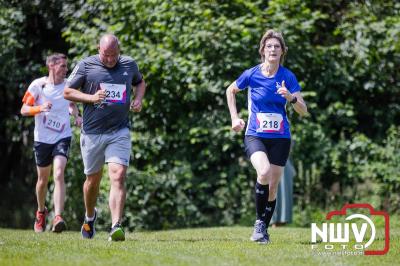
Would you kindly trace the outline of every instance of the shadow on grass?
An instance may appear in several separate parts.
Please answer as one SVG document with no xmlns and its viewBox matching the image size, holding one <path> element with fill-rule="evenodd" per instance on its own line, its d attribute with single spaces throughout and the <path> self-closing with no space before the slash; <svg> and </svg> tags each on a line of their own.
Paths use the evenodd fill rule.
<svg viewBox="0 0 400 266">
<path fill-rule="evenodd" d="M 299 243 L 303 245 L 307 245 L 316 244 L 322 243 L 322 240 L 317 240 L 316 242 L 306 241 L 300 241 Z"/>
</svg>

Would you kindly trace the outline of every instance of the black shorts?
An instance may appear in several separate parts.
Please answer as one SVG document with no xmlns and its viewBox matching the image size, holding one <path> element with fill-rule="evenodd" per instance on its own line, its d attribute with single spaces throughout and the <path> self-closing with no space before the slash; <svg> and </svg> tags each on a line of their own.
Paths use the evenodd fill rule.
<svg viewBox="0 0 400 266">
<path fill-rule="evenodd" d="M 35 141 L 34 144 L 34 151 L 36 163 L 36 165 L 40 167 L 44 167 L 48 166 L 52 163 L 53 159 L 56 155 L 60 155 L 65 157 L 68 159 L 70 145 L 71 141 L 71 137 L 66 137 L 68 138 L 64 138 L 53 144 L 49 144 Z"/>
<path fill-rule="evenodd" d="M 276 165 L 284 167 L 288 158 L 290 150 L 291 140 L 288 138 L 263 138 L 252 136 L 247 136 L 246 134 L 244 141 L 245 151 L 249 159 L 254 152 L 260 151 L 265 152 L 267 156 L 270 163 Z"/>
</svg>

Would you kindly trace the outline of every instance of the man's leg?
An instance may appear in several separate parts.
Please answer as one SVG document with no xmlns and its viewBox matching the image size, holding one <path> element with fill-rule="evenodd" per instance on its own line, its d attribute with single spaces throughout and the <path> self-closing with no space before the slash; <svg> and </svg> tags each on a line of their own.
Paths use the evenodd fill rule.
<svg viewBox="0 0 400 266">
<path fill-rule="evenodd" d="M 38 180 L 37 178 L 36 189 L 36 195 L 38 207 L 38 209 L 36 212 L 35 216 L 34 231 L 39 233 L 40 232 L 44 232 L 46 227 L 46 222 L 47 210 L 45 207 L 45 202 L 47 191 L 48 180 L 50 173 L 51 169 L 51 165 L 44 167 L 37 166 Z"/>
<path fill-rule="evenodd" d="M 81 228 L 81 233 L 83 238 L 90 239 L 94 237 L 96 232 L 95 227 L 95 222 L 97 218 L 97 212 L 95 208 L 96 203 L 102 174 L 102 170 L 97 172 L 86 176 L 86 180 L 83 186 L 84 200 L 86 212 L 85 215 L 84 222 Z"/>
<path fill-rule="evenodd" d="M 108 164 L 108 170 L 111 186 L 110 188 L 109 203 L 112 221 L 112 225 L 109 237 L 110 241 L 125 241 L 125 234 L 121 225 L 126 195 L 125 183 L 127 168 L 129 164 L 131 148 L 130 133 L 128 128 L 124 128 L 113 134 L 108 136 L 109 143 L 105 152 L 105 159 Z"/>
<path fill-rule="evenodd" d="M 123 165 L 116 163 L 112 163 L 108 163 L 108 168 L 111 185 L 110 193 L 109 198 L 109 205 L 111 213 L 112 221 L 112 227 L 116 224 L 121 222 L 124 207 L 126 196 L 125 182 L 126 176 L 127 167 Z"/>
<path fill-rule="evenodd" d="M 51 170 L 51 165 L 44 167 L 37 166 L 37 171 L 38 177 L 36 185 L 36 194 L 38 206 L 38 211 L 42 213 L 45 209 L 45 201 L 47 192 L 48 180 Z"/>
<path fill-rule="evenodd" d="M 53 198 L 54 202 L 55 218 L 54 216 L 52 231 L 58 233 L 62 232 L 66 229 L 66 225 L 64 220 L 61 215 L 64 210 L 65 198 L 65 182 L 64 175 L 65 167 L 67 162 L 67 158 L 62 155 L 56 155 L 53 160 L 53 165 L 54 187 Z"/>
<path fill-rule="evenodd" d="M 97 172 L 86 176 L 86 180 L 84 183 L 83 188 L 84 200 L 86 212 L 86 217 L 94 217 L 95 215 L 95 209 L 97 198 L 99 192 L 99 188 L 102 175 L 102 170 L 101 170 Z"/>
<path fill-rule="evenodd" d="M 84 202 L 86 211 L 83 226 L 82 224 L 81 233 L 83 238 L 90 239 L 95 236 L 95 222 L 97 217 L 97 213 L 95 208 L 101 180 L 102 176 L 102 171 L 104 163 L 104 149 L 105 147 L 104 142 L 101 141 L 102 135 L 87 134 L 81 133 L 80 141 L 81 151 L 84 167 L 84 171 L 86 175 L 86 179 L 83 186 Z"/>
<path fill-rule="evenodd" d="M 54 158 L 53 163 L 53 167 L 54 167 L 53 171 L 54 181 L 54 191 L 53 196 L 54 202 L 55 216 L 60 215 L 61 215 L 64 210 L 65 198 L 65 186 L 64 173 L 67 161 L 67 159 L 65 156 L 57 155 Z"/>
<path fill-rule="evenodd" d="M 101 139 L 102 135 L 91 134 L 87 134 L 81 133 L 80 139 L 80 143 L 81 151 L 84 167 L 84 172 L 86 175 L 86 179 L 83 186 L 84 201 L 85 205 L 86 213 L 86 217 L 95 217 L 95 207 L 99 190 L 100 183 L 102 175 L 103 166 L 105 162 L 104 157 L 104 152 L 105 146 Z"/>
</svg>

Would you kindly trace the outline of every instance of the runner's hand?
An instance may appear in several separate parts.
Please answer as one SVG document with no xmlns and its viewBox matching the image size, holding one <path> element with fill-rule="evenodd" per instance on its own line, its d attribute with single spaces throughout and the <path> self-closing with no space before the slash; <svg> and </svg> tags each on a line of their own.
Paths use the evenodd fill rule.
<svg viewBox="0 0 400 266">
<path fill-rule="evenodd" d="M 285 81 L 283 79 L 281 87 L 277 90 L 277 93 L 281 95 L 283 97 L 288 101 L 292 101 L 294 97 L 286 87 L 285 85 Z"/>
<path fill-rule="evenodd" d="M 40 111 L 42 112 L 46 112 L 50 111 L 51 107 L 52 107 L 52 103 L 48 101 L 44 103 L 40 106 Z"/>
<path fill-rule="evenodd" d="M 131 104 L 130 109 L 134 111 L 135 112 L 140 112 L 142 108 L 142 101 L 140 100 L 134 99 L 132 103 Z"/>
<path fill-rule="evenodd" d="M 106 96 L 106 94 L 105 90 L 99 90 L 93 95 L 92 96 L 92 101 L 95 105 L 96 104 L 100 103 L 105 100 Z"/>
<path fill-rule="evenodd" d="M 235 132 L 239 132 L 244 129 L 245 125 L 245 123 L 243 119 L 237 118 L 238 119 L 233 119 L 232 122 L 232 128 Z"/>
</svg>

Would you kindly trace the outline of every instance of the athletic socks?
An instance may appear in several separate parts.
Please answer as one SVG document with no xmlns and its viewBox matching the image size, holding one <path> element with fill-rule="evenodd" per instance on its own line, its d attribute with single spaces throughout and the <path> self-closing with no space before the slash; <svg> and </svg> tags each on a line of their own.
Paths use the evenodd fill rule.
<svg viewBox="0 0 400 266">
<path fill-rule="evenodd" d="M 95 215 L 92 217 L 88 217 L 86 213 L 85 215 L 85 219 L 87 222 L 91 222 L 94 221 L 95 217 Z"/>
<path fill-rule="evenodd" d="M 256 214 L 257 220 L 260 220 L 265 221 L 265 212 L 267 204 L 269 191 L 269 185 L 263 185 L 257 182 L 256 181 L 255 188 L 255 198 Z"/>
<path fill-rule="evenodd" d="M 268 226 L 271 220 L 275 209 L 276 203 L 276 199 L 272 201 L 268 201 L 266 205 L 265 212 L 265 220 L 264 220 L 267 226 Z"/>
</svg>

